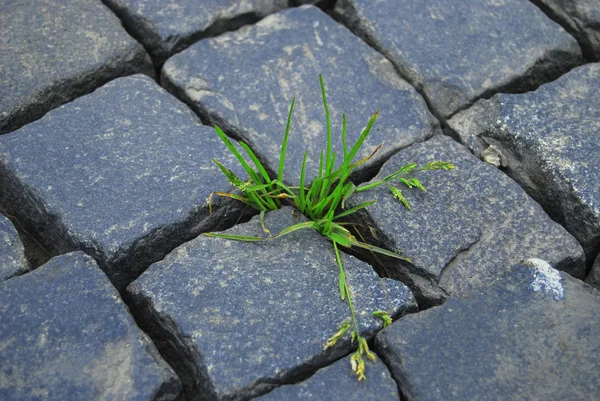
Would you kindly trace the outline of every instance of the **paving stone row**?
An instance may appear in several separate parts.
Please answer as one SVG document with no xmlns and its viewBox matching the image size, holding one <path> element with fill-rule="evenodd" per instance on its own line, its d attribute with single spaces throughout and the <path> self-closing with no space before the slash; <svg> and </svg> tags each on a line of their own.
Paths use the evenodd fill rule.
<svg viewBox="0 0 600 401">
<path fill-rule="evenodd" d="M 600 3 L 594 0 L 532 0 L 533 3 L 537 5 L 555 20 L 568 30 L 578 41 L 587 59 L 593 61 L 600 61 Z"/>
<path fill-rule="evenodd" d="M 493 282 L 502 270 L 522 259 L 533 257 L 544 258 L 553 266 L 579 278 L 585 275 L 584 253 L 578 242 L 560 225 L 552 221 L 540 206 L 513 181 L 494 167 L 477 159 L 462 146 L 446 136 L 438 136 L 426 142 L 409 147 L 391 158 L 372 181 L 380 180 L 410 162 L 421 166 L 433 160 L 449 161 L 457 167 L 453 170 L 415 173 L 428 191 L 424 192 L 415 189 L 407 190 L 398 183 L 394 185 L 402 191 L 412 209 L 408 210 L 383 186 L 357 194 L 349 200 L 350 207 L 375 199 L 375 204 L 355 215 L 353 221 L 363 227 L 363 236 L 372 237 L 366 226 L 376 229 L 376 242 L 411 259 L 410 263 L 380 257 L 382 273 L 409 283 L 418 299 L 426 304 L 439 303 L 449 294 L 456 294 Z"/>
<path fill-rule="evenodd" d="M 40 117 L 50 110 L 92 90 L 115 77 L 140 72 L 153 75 L 153 68 L 149 58 L 142 46 L 129 36 L 122 27 L 118 18 L 98 0 L 74 0 L 67 2 L 60 2 L 44 0 L 0 0 L 0 134 L 12 131 Z"/>
<path fill-rule="evenodd" d="M 26 260 L 23 245 L 15 228 L 9 219 L 0 214 L 0 282 L 17 275 L 23 274 L 29 270 L 29 264 Z"/>
<path fill-rule="evenodd" d="M 444 0 L 429 1 L 425 4 L 419 0 L 403 0 L 394 2 L 359 0 L 338 0 L 334 9 L 336 17 L 389 58 L 404 77 L 424 95 L 435 114 L 443 120 L 482 97 L 487 97 L 498 92 L 521 92 L 532 89 L 542 83 L 550 81 L 582 62 L 581 50 L 575 39 L 528 0 L 463 0 L 453 1 L 451 6 Z"/>
<path fill-rule="evenodd" d="M 123 288 L 151 263 L 160 259 L 174 247 L 204 231 L 222 228 L 233 224 L 242 217 L 242 204 L 216 197 L 211 214 L 206 200 L 214 190 L 227 191 L 231 189 L 211 160 L 215 158 L 233 167 L 235 160 L 220 141 L 212 128 L 202 125 L 189 109 L 143 74 L 114 80 L 94 92 L 50 112 L 44 118 L 0 138 L 0 204 L 34 232 L 38 233 L 46 246 L 58 253 L 82 249 L 93 256 L 119 289 Z"/>
<path fill-rule="evenodd" d="M 243 242 L 200 236 L 176 249 L 163 260 L 152 265 L 127 288 L 128 297 L 138 314 L 137 320 L 147 324 L 145 328 L 165 349 L 164 354 L 182 379 L 188 400 L 214 400 L 247 399 L 265 393 L 278 384 L 293 382 L 349 353 L 352 348 L 348 335 L 329 350 L 323 348 L 327 340 L 349 316 L 348 305 L 340 299 L 338 288 L 338 269 L 332 245 L 312 229 L 298 231 L 270 242 Z M 399 281 L 380 279 L 369 265 L 345 254 L 342 258 L 362 334 L 370 339 L 383 324 L 369 314 L 376 310 L 386 310 L 395 318 L 416 310 L 416 301 L 407 287 Z M 286 227 L 307 220 L 288 207 L 266 214 L 265 226 L 276 234 Z M 248 223 L 235 226 L 225 232 L 237 235 L 264 235 L 258 216 Z"/>
<path fill-rule="evenodd" d="M 600 168 L 595 161 L 600 159 L 600 67 L 599 63 L 591 63 L 573 70 L 553 83 L 547 84 L 532 92 L 518 95 L 499 94 L 488 100 L 481 100 L 467 110 L 458 114 L 448 122 L 448 133 L 470 148 L 474 154 L 480 155 L 491 147 L 500 155 L 499 165 L 545 208 L 552 218 L 564 225 L 582 244 L 591 265 L 600 250 Z"/>
<path fill-rule="evenodd" d="M 193 0 L 164 0 L 160 1 L 138 0 L 103 0 L 107 5 L 120 17 L 130 33 L 140 41 L 150 53 L 158 64 L 162 64 L 170 56 L 202 38 L 215 35 L 253 22 L 267 15 L 291 6 L 292 0 L 251 0 L 242 2 L 229 0 L 213 0 L 200 2 Z"/>
<path fill-rule="evenodd" d="M 160 84 L 189 105 L 190 109 L 144 74 L 109 80 L 136 72 L 154 75 L 149 57 L 102 2 L 0 1 L 0 134 L 0 166 L 0 210 L 6 211 L 54 253 L 67 253 L 30 272 L 17 232 L 5 217 L 0 221 L 0 399 L 198 400 L 285 399 L 401 399 L 411 400 L 518 399 L 594 399 L 600 387 L 597 361 L 600 350 L 599 293 L 577 279 L 600 286 L 598 170 L 593 161 L 598 158 L 598 63 L 570 70 L 583 61 L 578 43 L 531 2 L 523 0 L 441 2 L 337 0 L 332 18 L 314 6 L 282 9 L 316 1 L 264 0 L 203 2 L 104 0 L 134 35 L 163 67 Z M 297 96 L 286 166 L 286 182 L 298 184 L 303 151 L 309 150 L 308 175 L 315 173 L 326 130 L 318 73 L 324 74 L 335 139 L 340 136 L 342 112 L 348 117 L 348 142 L 353 144 L 375 109 L 382 110 L 360 158 L 384 143 L 380 152 L 353 177 L 363 181 L 380 169 L 379 178 L 408 163 L 446 160 L 456 165 L 456 170 L 416 173 L 428 191 L 402 190 L 412 208 L 408 211 L 384 186 L 352 197 L 353 206 L 372 198 L 378 202 L 352 220 L 368 227 L 362 235 L 412 259 L 409 264 L 361 254 L 372 266 L 348 254 L 342 256 L 363 335 L 373 340 L 384 363 L 367 364 L 367 382 L 357 382 L 346 356 L 354 349 L 348 335 L 327 351 L 322 346 L 350 314 L 346 303 L 339 299 L 335 256 L 330 243 L 313 230 L 302 230 L 270 242 L 248 243 L 196 235 L 209 230 L 221 230 L 248 219 L 250 212 L 239 203 L 215 196 L 211 215 L 207 199 L 213 191 L 232 191 L 211 158 L 215 158 L 245 177 L 212 128 L 201 123 L 221 125 L 231 136 L 247 142 L 274 173 L 291 98 Z M 540 7 L 576 36 L 588 59 L 594 58 L 598 18 L 592 2 L 535 0 Z M 266 214 L 265 224 L 273 233 L 305 219 L 289 208 Z M 266 236 L 257 217 L 226 231 L 233 234 Z M 371 311 L 386 310 L 398 321 L 385 330 Z M 490 96 L 497 92 L 524 92 L 563 75 L 529 94 Z M 444 120 L 477 102 L 447 121 L 445 132 L 462 144 L 442 135 L 437 118 Z M 255 24 L 212 38 L 202 39 L 261 19 Z M 446 301 L 444 305 L 408 317 L 419 309 Z M 527 257 L 537 259 L 506 269 Z"/>
<path fill-rule="evenodd" d="M 340 136 L 343 112 L 347 115 L 347 141 L 351 146 L 357 139 L 371 116 L 377 109 L 382 109 L 377 122 L 358 157 L 368 156 L 380 143 L 385 145 L 372 160 L 364 165 L 363 173 L 377 168 L 392 154 L 413 143 L 423 141 L 439 131 L 439 124 L 429 112 L 421 96 L 407 83 L 396 74 L 390 62 L 316 7 L 303 6 L 274 14 L 251 26 L 197 43 L 166 61 L 161 76 L 162 84 L 191 106 L 208 123 L 217 123 L 233 136 L 249 144 L 266 163 L 270 171 L 277 171 L 281 143 L 291 100 L 295 95 L 296 101 L 286 161 L 286 181 L 298 185 L 304 151 L 308 150 L 307 177 L 314 177 L 319 164 L 319 153 L 326 145 L 326 124 L 318 75 L 324 75 L 335 141 L 333 149 L 340 155 L 342 151 Z"/>
<path fill-rule="evenodd" d="M 100 400 L 162 401 L 183 400 L 181 383 L 172 370 L 161 358 L 154 345 L 144 333 L 139 330 L 117 292 L 92 258 L 80 252 L 57 256 L 43 266 L 29 273 L 0 283 L 0 378 L 0 399 L 5 401 L 20 400 Z"/>
<path fill-rule="evenodd" d="M 394 378 L 398 381 L 404 400 L 412 401 L 431 400 L 457 401 L 470 400 L 592 400 L 597 399 L 600 380 L 598 361 L 600 354 L 600 292 L 562 272 L 555 270 L 545 262 L 538 259 L 532 259 L 513 267 L 489 287 L 474 291 L 462 298 L 451 298 L 444 305 L 404 317 L 379 333 L 376 339 L 376 349 L 385 358 Z"/>
</svg>

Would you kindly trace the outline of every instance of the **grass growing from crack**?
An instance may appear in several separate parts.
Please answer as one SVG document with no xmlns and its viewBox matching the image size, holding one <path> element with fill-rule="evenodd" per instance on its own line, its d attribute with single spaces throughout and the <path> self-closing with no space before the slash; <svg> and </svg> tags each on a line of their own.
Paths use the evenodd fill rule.
<svg viewBox="0 0 600 401">
<path fill-rule="evenodd" d="M 419 180 L 410 174 L 417 171 L 454 169 L 452 164 L 440 161 L 433 161 L 419 168 L 415 163 L 408 164 L 381 180 L 357 187 L 349 179 L 353 170 L 373 157 L 381 145 L 367 157 L 354 161 L 376 120 L 379 110 L 374 114 L 354 145 L 349 147 L 346 140 L 346 115 L 342 116 L 341 138 L 343 151 L 339 165 L 335 167 L 338 156 L 332 149 L 332 134 L 330 117 L 323 78 L 319 76 L 327 126 L 327 148 L 320 154 L 318 175 L 308 182 L 305 177 L 307 152 L 303 156 L 299 186 L 289 186 L 284 183 L 284 166 L 295 99 L 291 103 L 281 148 L 277 177 L 273 180 L 249 146 L 242 142 L 238 142 L 245 153 L 245 158 L 219 127 L 215 126 L 216 132 L 244 169 L 248 175 L 247 181 L 242 180 L 217 160 L 212 159 L 239 193 L 217 192 L 213 194 L 238 200 L 260 211 L 261 226 L 270 237 L 242 236 L 219 233 L 205 233 L 209 236 L 244 241 L 271 241 L 300 229 L 314 229 L 332 242 L 337 264 L 339 268 L 338 283 L 340 298 L 348 303 L 350 318 L 343 322 L 336 333 L 325 343 L 325 348 L 332 347 L 349 332 L 353 343 L 357 342 L 357 350 L 351 355 L 351 365 L 359 380 L 365 379 L 365 363 L 363 356 L 375 362 L 375 356 L 369 349 L 366 339 L 361 336 L 348 282 L 339 252 L 339 247 L 356 247 L 410 262 L 406 257 L 356 239 L 341 220 L 376 202 L 368 201 L 346 210 L 344 205 L 352 195 L 386 184 L 392 195 L 409 210 L 410 206 L 399 188 L 391 184 L 396 182 L 410 188 L 426 189 Z M 265 211 L 275 210 L 290 203 L 310 220 L 290 226 L 275 235 L 271 234 L 264 224 Z M 393 321 L 386 311 L 374 311 L 372 315 L 382 320 L 384 328 Z"/>
</svg>

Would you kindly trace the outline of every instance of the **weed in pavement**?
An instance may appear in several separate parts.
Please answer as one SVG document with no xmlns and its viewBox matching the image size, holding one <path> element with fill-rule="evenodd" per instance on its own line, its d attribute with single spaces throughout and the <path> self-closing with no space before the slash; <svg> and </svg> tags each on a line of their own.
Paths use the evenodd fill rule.
<svg viewBox="0 0 600 401">
<path fill-rule="evenodd" d="M 262 164 L 247 144 L 239 142 L 248 159 L 243 156 L 219 127 L 215 126 L 216 131 L 221 139 L 237 159 L 248 175 L 248 180 L 242 180 L 218 161 L 213 159 L 239 193 L 216 192 L 213 194 L 238 200 L 260 211 L 261 224 L 268 237 L 241 236 L 219 233 L 205 233 L 209 236 L 244 241 L 269 241 L 298 230 L 310 228 L 317 231 L 332 242 L 339 270 L 338 282 L 340 297 L 347 302 L 350 310 L 350 318 L 343 322 L 336 333 L 325 343 L 325 348 L 332 347 L 340 339 L 350 332 L 352 342 L 357 342 L 357 350 L 351 355 L 351 365 L 359 380 L 365 379 L 365 364 L 363 356 L 375 362 L 375 356 L 369 349 L 366 339 L 361 336 L 351 296 L 350 290 L 340 256 L 339 247 L 351 248 L 352 246 L 411 262 L 408 258 L 393 252 L 357 240 L 340 220 L 376 202 L 368 201 L 346 210 L 345 203 L 353 194 L 387 184 L 392 195 L 410 210 L 410 206 L 400 189 L 392 185 L 395 180 L 408 188 L 416 188 L 427 191 L 421 182 L 410 174 L 417 171 L 454 169 L 453 165 L 447 162 L 437 161 L 430 162 L 419 168 L 415 163 L 408 164 L 381 180 L 357 187 L 349 179 L 353 170 L 373 157 L 381 145 L 370 155 L 362 159 L 354 160 L 377 118 L 378 110 L 371 118 L 355 144 L 349 149 L 346 140 L 346 116 L 342 115 L 342 128 L 341 137 L 343 152 L 339 166 L 335 167 L 338 156 L 332 149 L 331 123 L 323 79 L 320 75 L 320 82 L 327 126 L 327 142 L 326 149 L 320 153 L 318 175 L 311 181 L 307 181 L 305 176 L 306 168 L 307 152 L 304 153 L 299 186 L 289 186 L 284 183 L 284 165 L 295 99 L 291 103 L 281 148 L 278 170 L 276 179 L 271 178 Z M 309 221 L 290 226 L 272 236 L 264 224 L 264 215 L 266 211 L 279 209 L 283 204 L 291 204 L 307 217 Z M 382 320 L 384 327 L 391 324 L 391 318 L 386 311 L 374 311 L 372 315 Z"/>
</svg>

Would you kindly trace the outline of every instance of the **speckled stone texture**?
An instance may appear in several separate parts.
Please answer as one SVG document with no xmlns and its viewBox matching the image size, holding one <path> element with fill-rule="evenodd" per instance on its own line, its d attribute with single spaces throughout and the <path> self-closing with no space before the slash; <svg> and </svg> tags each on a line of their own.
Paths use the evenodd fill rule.
<svg viewBox="0 0 600 401">
<path fill-rule="evenodd" d="M 215 198 L 213 214 L 209 215 L 207 199 L 213 190 L 227 191 L 231 188 L 211 158 L 216 158 L 227 165 L 235 166 L 234 160 L 211 127 L 201 126 L 196 115 L 143 74 L 114 80 L 92 93 L 50 112 L 43 118 L 14 132 L 0 137 L 0 204 L 27 226 L 27 232 L 37 232 L 47 247 L 60 253 L 80 249 L 93 256 L 120 290 L 151 263 L 159 260 L 176 246 L 202 232 L 232 225 L 240 216 L 242 203 Z"/>
<path fill-rule="evenodd" d="M 347 141 L 352 147 L 376 109 L 381 108 L 379 116 L 357 159 L 369 155 L 380 143 L 385 145 L 371 161 L 363 166 L 363 172 L 378 165 L 396 151 L 413 143 L 425 140 L 439 130 L 437 122 L 427 110 L 425 102 L 413 88 L 397 76 L 390 62 L 316 7 L 303 6 L 274 14 L 249 27 L 197 43 L 169 60 L 162 70 L 162 82 L 171 91 L 191 105 L 205 120 L 219 125 L 232 135 L 250 144 L 272 171 L 277 171 L 281 143 L 292 98 L 296 97 L 286 161 L 286 181 L 298 185 L 304 152 L 308 149 L 307 180 L 316 175 L 321 150 L 326 148 L 326 122 L 318 75 L 323 73 L 331 114 L 334 148 L 340 161 L 343 153 L 341 141 L 342 113 L 347 115 Z"/>
<path fill-rule="evenodd" d="M 339 401 L 399 401 L 398 386 L 383 363 L 379 360 L 375 363 L 366 362 L 366 370 L 367 380 L 359 382 L 350 368 L 350 357 L 346 357 L 319 371 L 307 380 L 297 384 L 278 387 L 270 393 L 264 396 L 256 398 L 257 401 L 293 401 L 316 400 Z"/>
<path fill-rule="evenodd" d="M 555 20 L 565 27 L 578 41 L 586 58 L 593 61 L 600 61 L 600 3 L 596 0 L 532 0 L 533 3 L 537 5 Z"/>
<path fill-rule="evenodd" d="M 332 245 L 315 231 L 310 229 L 298 231 L 269 242 L 242 242 L 201 236 L 177 248 L 163 260 L 152 265 L 127 288 L 128 298 L 135 307 L 140 321 L 148 322 L 145 328 L 161 346 L 183 382 L 188 400 L 239 400 L 263 394 L 276 385 L 295 382 L 350 352 L 350 340 L 348 335 L 330 349 L 323 350 L 325 342 L 349 316 L 348 305 L 340 299 L 338 288 L 338 270 Z M 394 318 L 416 310 L 416 302 L 407 287 L 396 281 L 378 278 L 370 265 L 344 254 L 343 260 L 361 330 L 364 336 L 372 337 L 381 326 L 381 322 L 370 315 L 373 310 L 387 310 Z M 266 214 L 265 225 L 274 235 L 289 225 L 303 221 L 290 207 Z M 263 235 L 258 216 L 248 223 L 231 228 L 226 233 L 240 235 Z"/>
<path fill-rule="evenodd" d="M 43 0 L 0 0 L 0 134 L 12 131 L 40 117 L 50 110 L 98 87 L 113 78 L 138 72 L 142 72 L 153 75 L 153 68 L 143 47 L 127 34 L 117 17 L 99 1 L 73 0 L 66 2 Z"/>
<path fill-rule="evenodd" d="M 171 368 L 160 357 L 153 343 L 139 329 L 115 289 L 93 260 L 81 252 L 58 256 L 32 272 L 0 283 L 0 374 L 0 398 L 4 401 L 30 400 L 51 401 L 107 400 L 148 401 L 182 400 L 181 385 Z"/>
<path fill-rule="evenodd" d="M 572 36 L 527 0 L 455 0 L 450 7 L 446 0 L 430 0 L 425 3 L 421 0 L 378 1 L 362 0 L 340 0 L 336 2 L 335 15 L 346 25 L 392 60 L 404 77 L 424 94 L 436 115 L 445 119 L 482 97 L 487 97 L 498 92 L 520 92 L 533 89 L 542 83 L 550 81 L 582 62 L 580 47 Z"/>
<path fill-rule="evenodd" d="M 489 145 L 493 143 L 507 158 L 507 173 L 524 187 L 529 194 L 540 203 L 553 219 L 564 225 L 581 243 L 591 264 L 600 250 L 600 167 L 596 161 L 600 158 L 600 65 L 596 63 L 579 67 L 552 83 L 543 86 L 533 92 L 520 95 L 497 95 L 488 100 L 479 101 L 474 106 L 451 119 L 448 123 L 448 133 L 469 147 L 477 156 Z"/>
<path fill-rule="evenodd" d="M 402 319 L 382 331 L 376 338 L 376 348 L 385 358 L 407 401 L 521 400 L 580 401 L 597 399 L 600 386 L 600 372 L 597 367 L 600 356 L 600 292 L 561 272 L 554 270 L 545 262 L 533 259 L 515 266 L 492 286 L 476 291 L 461 299 L 451 298 L 443 305 Z"/>
<path fill-rule="evenodd" d="M 229 30 L 233 30 L 243 25 L 252 23 L 269 14 L 289 6 L 290 0 L 247 0 L 243 1 L 227 0 L 126 0 L 103 0 L 107 5 L 119 15 L 127 29 L 145 46 L 158 63 L 162 63 L 173 54 L 183 49 L 203 37 L 216 35 Z"/>
<path fill-rule="evenodd" d="M 355 216 L 355 221 L 375 228 L 377 236 L 383 247 L 399 253 L 411 259 L 411 263 L 381 258 L 384 272 L 411 285 L 418 299 L 426 303 L 437 303 L 448 294 L 457 294 L 493 281 L 504 268 L 525 258 L 544 257 L 553 266 L 581 279 L 585 273 L 584 254 L 580 245 L 563 227 L 551 220 L 538 204 L 534 201 L 512 180 L 493 166 L 478 160 L 463 147 L 448 137 L 439 136 L 421 144 L 414 145 L 391 158 L 374 180 L 381 179 L 411 162 L 421 166 L 430 161 L 439 160 L 451 162 L 457 167 L 451 171 L 436 170 L 414 174 L 428 190 L 409 189 L 399 182 L 392 184 L 402 190 L 412 209 L 406 209 L 385 186 L 356 194 L 349 202 L 351 206 L 375 199 L 376 203 Z"/>
<path fill-rule="evenodd" d="M 0 282 L 16 275 L 23 274 L 29 269 L 29 265 L 25 257 L 23 245 L 16 230 L 11 222 L 7 218 L 0 214 Z"/>
</svg>

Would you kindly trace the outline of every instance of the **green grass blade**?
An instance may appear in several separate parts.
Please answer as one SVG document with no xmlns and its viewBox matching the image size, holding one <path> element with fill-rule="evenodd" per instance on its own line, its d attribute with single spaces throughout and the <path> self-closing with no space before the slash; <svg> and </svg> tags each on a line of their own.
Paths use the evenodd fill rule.
<svg viewBox="0 0 600 401">
<path fill-rule="evenodd" d="M 327 102 L 326 95 L 325 87 L 323 78 L 321 74 L 319 74 L 319 77 L 322 95 L 323 102 L 325 111 L 327 128 L 327 145 L 326 152 L 325 175 L 329 175 L 333 167 L 333 164 L 331 159 L 332 137 L 331 128 L 331 124 L 329 110 Z"/>
<path fill-rule="evenodd" d="M 265 210 L 262 210 L 260 213 L 260 219 L 261 227 L 264 232 L 270 236 L 271 236 L 271 233 L 265 225 L 264 219 L 265 217 Z"/>
<path fill-rule="evenodd" d="M 300 212 L 304 213 L 305 207 L 306 209 L 305 187 L 305 173 L 306 161 L 308 152 L 306 151 L 305 151 L 301 168 L 300 184 L 299 191 L 299 196 L 298 200 L 299 204 L 298 203 L 296 204 Z"/>
<path fill-rule="evenodd" d="M 341 208 L 344 209 L 345 207 L 345 201 L 349 200 L 349 199 L 356 190 L 357 188 L 354 184 L 350 182 L 350 186 L 348 190 L 346 191 L 344 191 L 344 195 L 341 204 Z"/>
<path fill-rule="evenodd" d="M 266 237 L 268 238 L 253 236 L 244 236 L 228 234 L 208 232 L 203 234 L 208 237 L 213 237 L 233 240 L 240 241 L 249 242 L 253 242 L 268 241 L 273 239 L 275 237 Z"/>
<path fill-rule="evenodd" d="M 222 238 L 249 242 L 270 241 L 301 229 L 311 228 L 313 229 L 317 229 L 316 223 L 312 221 L 300 223 L 287 227 L 280 232 L 276 235 L 271 237 L 245 236 L 236 235 L 230 234 L 208 232 L 210 233 L 204 233 L 205 236 Z"/>
<path fill-rule="evenodd" d="M 403 256 L 396 253 L 376 246 L 358 241 L 353 241 L 352 245 L 378 253 L 387 256 L 398 259 L 403 260 L 407 262 L 411 262 L 411 259 Z"/>
<path fill-rule="evenodd" d="M 283 176 L 285 160 L 286 153 L 291 122 L 295 102 L 295 98 L 293 98 L 291 104 L 288 116 L 285 133 L 282 143 L 280 154 L 278 173 L 277 177 L 278 181 L 283 182 Z"/>
<path fill-rule="evenodd" d="M 335 249 L 336 260 L 338 264 L 339 270 L 338 283 L 338 287 L 340 295 L 341 300 L 345 300 L 345 298 L 347 291 L 347 283 L 341 259 L 337 245 L 335 241 L 333 241 L 334 251 Z"/>
<path fill-rule="evenodd" d="M 366 128 L 362 132 L 359 138 L 351 150 L 348 155 L 348 161 L 351 162 L 354 158 L 358 152 L 364 141 L 367 137 L 378 115 L 379 111 L 378 109 L 370 119 Z"/>
<path fill-rule="evenodd" d="M 217 160 L 216 159 L 212 159 L 213 163 L 215 163 L 220 169 L 226 177 L 230 184 L 237 188 L 238 189 L 243 190 L 246 186 L 244 182 L 238 177 L 233 172 L 233 171 L 227 168 Z"/>
<path fill-rule="evenodd" d="M 253 162 L 262 176 L 263 180 L 256 182 L 256 179 L 255 181 L 257 184 L 262 183 L 270 183 L 271 179 L 266 171 L 266 170 L 260 161 L 255 154 L 248 145 L 243 142 L 238 142 L 245 150 L 250 158 Z"/>
<path fill-rule="evenodd" d="M 255 182 L 259 183 L 260 181 L 255 171 L 250 167 L 246 161 L 238 151 L 226 135 L 216 124 L 215 129 L 217 133 L 221 139 L 238 160 L 248 174 Z"/>
<path fill-rule="evenodd" d="M 333 220 L 336 220 L 354 213 L 375 203 L 377 201 L 367 201 L 359 205 L 341 213 L 333 217 Z"/>
<path fill-rule="evenodd" d="M 277 180 L 273 180 L 271 184 L 277 188 L 281 188 L 282 189 L 290 195 L 290 197 L 296 197 L 297 195 L 290 187 L 284 184 L 284 183 Z"/>
</svg>

